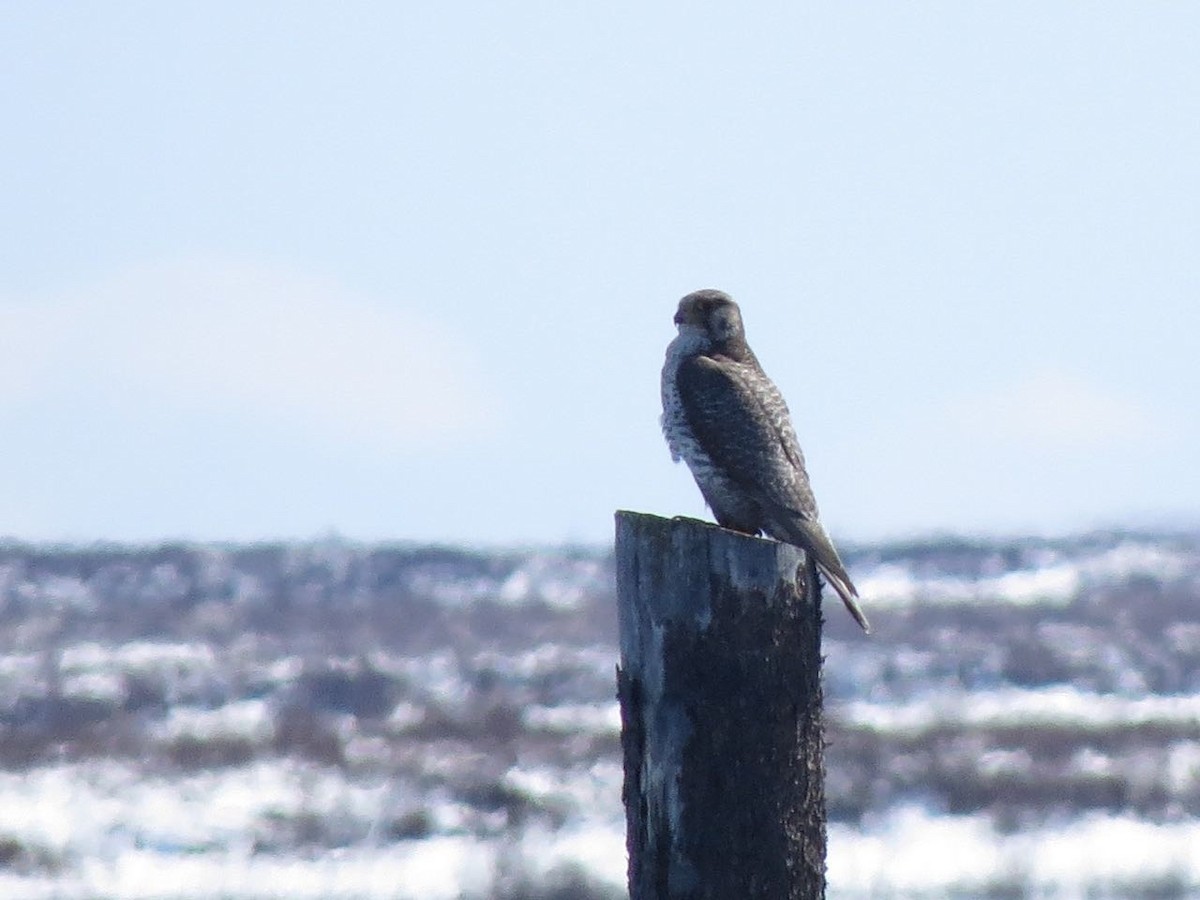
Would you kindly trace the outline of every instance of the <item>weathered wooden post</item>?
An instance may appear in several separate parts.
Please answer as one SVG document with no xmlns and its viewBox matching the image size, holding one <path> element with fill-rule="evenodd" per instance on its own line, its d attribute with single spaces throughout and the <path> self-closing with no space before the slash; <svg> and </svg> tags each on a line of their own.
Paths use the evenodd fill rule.
<svg viewBox="0 0 1200 900">
<path fill-rule="evenodd" d="M 664 518 L 622 511 L 616 516 L 616 557 L 621 653 L 617 684 L 621 707 L 630 900 L 749 900 L 811 900 L 825 896 L 825 832 L 819 588 L 803 551 L 793 546 L 741 535 L 696 520 Z"/>
</svg>

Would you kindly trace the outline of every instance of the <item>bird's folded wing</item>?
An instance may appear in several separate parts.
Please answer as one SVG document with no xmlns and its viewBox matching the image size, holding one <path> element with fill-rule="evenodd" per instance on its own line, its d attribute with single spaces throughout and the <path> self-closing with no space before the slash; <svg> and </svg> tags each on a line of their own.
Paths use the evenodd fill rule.
<svg viewBox="0 0 1200 900">
<path fill-rule="evenodd" d="M 816 506 L 804 468 L 803 458 L 788 419 L 787 407 L 776 387 L 767 377 L 736 363 L 696 355 L 680 365 L 676 383 L 689 427 L 711 460 L 725 475 L 766 506 L 786 509 L 802 518 L 816 517 Z"/>
</svg>

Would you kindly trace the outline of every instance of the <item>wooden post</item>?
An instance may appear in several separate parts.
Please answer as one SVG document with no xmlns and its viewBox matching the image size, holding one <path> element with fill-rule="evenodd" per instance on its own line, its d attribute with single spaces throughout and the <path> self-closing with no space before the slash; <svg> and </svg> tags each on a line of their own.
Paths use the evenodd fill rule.
<svg viewBox="0 0 1200 900">
<path fill-rule="evenodd" d="M 620 510 L 616 517 L 616 559 L 621 655 L 617 676 L 621 708 L 630 900 L 751 900 L 813 900 L 825 895 L 825 832 L 819 587 L 802 549 L 738 534 L 695 520 L 662 518 Z"/>
</svg>

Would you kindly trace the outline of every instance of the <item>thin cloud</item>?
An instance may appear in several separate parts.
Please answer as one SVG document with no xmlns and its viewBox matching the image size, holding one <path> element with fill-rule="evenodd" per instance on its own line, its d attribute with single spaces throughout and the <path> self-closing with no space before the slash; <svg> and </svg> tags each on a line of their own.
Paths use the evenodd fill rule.
<svg viewBox="0 0 1200 900">
<path fill-rule="evenodd" d="M 372 303 L 325 282 L 259 266 L 226 261 L 189 261 L 141 267 L 81 288 L 46 297 L 15 298 L 0 302 L 0 328 L 5 346 L 0 367 L 0 406 L 43 404 L 94 397 L 151 415 L 162 407 L 248 414 L 330 439 L 372 444 L 383 450 L 432 445 L 480 436 L 494 428 L 496 403 L 468 347 L 430 319 L 395 304 Z"/>
<path fill-rule="evenodd" d="M 1136 398 L 1118 391 L 1107 390 L 1080 377 L 1063 371 L 1047 369 L 1030 375 L 1001 389 L 990 392 L 963 404 L 961 420 L 980 433 L 995 439 L 1060 449 L 1081 449 L 1100 445 L 1132 442 L 1147 436 L 1158 436 L 1163 432 L 1148 405 Z"/>
</svg>

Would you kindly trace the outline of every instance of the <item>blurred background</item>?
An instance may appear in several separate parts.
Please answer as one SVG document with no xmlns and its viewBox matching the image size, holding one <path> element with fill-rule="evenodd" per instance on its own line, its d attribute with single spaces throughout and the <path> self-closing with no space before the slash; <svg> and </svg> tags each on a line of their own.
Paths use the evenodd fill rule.
<svg viewBox="0 0 1200 900">
<path fill-rule="evenodd" d="M 706 516 L 687 470 L 672 465 L 658 430 L 658 373 L 680 295 L 719 286 L 741 301 L 751 345 L 789 400 L 826 522 L 842 544 L 880 634 L 869 641 L 829 623 L 831 896 L 1187 896 L 1200 891 L 1200 655 L 1200 437 L 1196 247 L 1200 241 L 1200 10 L 1186 5 L 987 3 L 703 5 L 273 3 L 13 3 L 0 8 L 0 426 L 7 435 L 0 467 L 0 755 L 0 885 L 14 896 L 618 897 L 623 874 L 610 549 L 613 509 Z"/>
</svg>

